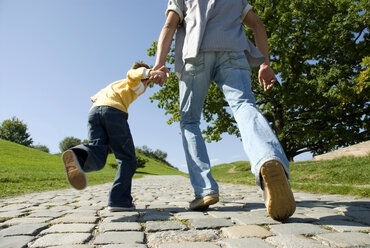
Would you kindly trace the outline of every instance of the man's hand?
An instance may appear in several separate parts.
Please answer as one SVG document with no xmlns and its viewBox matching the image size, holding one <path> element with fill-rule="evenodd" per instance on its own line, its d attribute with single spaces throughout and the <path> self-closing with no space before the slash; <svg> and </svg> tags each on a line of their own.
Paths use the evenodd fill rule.
<svg viewBox="0 0 370 248">
<path fill-rule="evenodd" d="M 276 80 L 275 74 L 270 66 L 264 63 L 260 66 L 258 77 L 260 85 L 264 87 L 264 91 L 266 91 L 270 88 L 272 87 Z"/>
<path fill-rule="evenodd" d="M 164 73 L 164 77 L 160 79 L 157 79 L 156 81 L 152 81 L 155 83 L 161 86 L 163 86 L 166 81 L 170 76 L 168 68 L 164 65 L 155 65 L 153 69 L 155 71 L 159 71 Z"/>
<path fill-rule="evenodd" d="M 149 81 L 154 82 L 152 83 L 158 84 L 162 86 L 164 82 L 166 79 L 166 75 L 163 71 L 159 70 L 151 70 L 149 76 Z"/>
</svg>

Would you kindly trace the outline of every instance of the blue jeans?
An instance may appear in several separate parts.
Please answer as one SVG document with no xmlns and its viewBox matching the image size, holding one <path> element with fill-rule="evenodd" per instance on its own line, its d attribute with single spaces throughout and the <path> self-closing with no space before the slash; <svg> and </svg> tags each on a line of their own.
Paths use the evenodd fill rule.
<svg viewBox="0 0 370 248">
<path fill-rule="evenodd" d="M 132 202 L 131 190 L 132 182 L 132 178 L 136 170 L 137 164 L 134 145 L 133 141 L 127 120 L 128 114 L 110 106 L 99 106 L 91 109 L 88 118 L 88 135 L 89 143 L 86 145 L 79 145 L 71 148 L 77 156 L 80 162 L 82 169 L 86 172 L 98 171 L 104 168 L 110 147 L 115 155 L 118 166 L 118 170 L 116 174 L 115 179 L 109 194 L 108 205 L 118 207 L 126 207 L 131 206 Z"/>
<path fill-rule="evenodd" d="M 223 92 L 228 103 L 233 113 L 239 128 L 244 148 L 251 164 L 251 171 L 256 177 L 257 184 L 261 186 L 259 173 L 262 165 L 269 160 L 278 160 L 283 166 L 287 176 L 289 179 L 289 163 L 283 150 L 277 138 L 262 113 L 257 109 L 251 87 L 251 71 L 244 52 L 201 52 L 196 58 L 186 60 L 180 80 L 180 112 L 181 118 L 180 125 L 182 133 L 183 144 L 191 182 L 195 192 L 195 197 L 200 197 L 213 193 L 219 193 L 218 186 L 211 174 L 210 167 L 210 163 L 205 144 L 199 127 L 202 109 L 205 98 L 212 81 L 214 81 Z"/>
</svg>

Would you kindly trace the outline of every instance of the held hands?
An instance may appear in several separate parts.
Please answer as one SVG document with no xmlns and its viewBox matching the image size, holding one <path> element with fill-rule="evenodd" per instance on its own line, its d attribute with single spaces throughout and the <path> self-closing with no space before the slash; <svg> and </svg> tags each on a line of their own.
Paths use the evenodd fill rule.
<svg viewBox="0 0 370 248">
<path fill-rule="evenodd" d="M 260 85 L 264 87 L 264 91 L 266 91 L 271 88 L 276 81 L 276 78 L 274 73 L 270 65 L 264 63 L 262 64 L 261 64 L 258 75 L 258 77 Z"/>
<path fill-rule="evenodd" d="M 163 86 L 166 81 L 170 76 L 168 68 L 164 65 L 156 65 L 154 67 L 149 79 L 156 84 Z M 158 75 L 154 75 L 154 73 L 158 73 Z M 153 76 L 152 78 L 152 74 L 153 72 Z"/>
</svg>

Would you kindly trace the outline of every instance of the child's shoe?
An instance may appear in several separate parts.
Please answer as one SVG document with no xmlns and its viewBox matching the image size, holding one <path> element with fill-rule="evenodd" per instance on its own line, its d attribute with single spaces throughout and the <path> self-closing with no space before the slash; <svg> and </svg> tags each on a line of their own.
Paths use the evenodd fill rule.
<svg viewBox="0 0 370 248">
<path fill-rule="evenodd" d="M 262 165 L 260 172 L 261 173 L 265 199 L 265 204 L 267 208 L 268 213 L 271 218 L 275 220 L 282 220 L 286 219 L 295 213 L 296 205 L 293 194 L 291 190 L 282 165 L 281 163 L 275 160 L 271 160 Z"/>
<path fill-rule="evenodd" d="M 78 190 L 81 190 L 87 187 L 87 178 L 85 173 L 82 169 L 80 165 L 77 157 L 73 151 L 71 150 L 67 150 L 62 154 L 62 158 L 64 165 L 68 181 L 71 186 Z"/>
<path fill-rule="evenodd" d="M 210 204 L 211 205 L 217 203 L 219 200 L 219 195 L 215 193 L 214 194 L 210 194 L 203 197 L 195 198 L 192 202 L 191 200 L 189 208 L 192 210 L 204 210 L 208 208 Z"/>
</svg>

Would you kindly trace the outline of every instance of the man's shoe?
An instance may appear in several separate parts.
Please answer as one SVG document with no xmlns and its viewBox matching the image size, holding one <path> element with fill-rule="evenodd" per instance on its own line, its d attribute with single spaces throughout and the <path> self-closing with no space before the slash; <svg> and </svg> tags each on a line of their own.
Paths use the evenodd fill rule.
<svg viewBox="0 0 370 248">
<path fill-rule="evenodd" d="M 62 158 L 64 165 L 68 181 L 71 186 L 78 190 L 81 190 L 87 187 L 87 178 L 85 173 L 82 169 L 79 163 L 78 159 L 72 150 L 67 150 L 62 154 Z"/>
<path fill-rule="evenodd" d="M 108 210 L 111 212 L 118 212 L 131 211 L 136 209 L 136 207 L 133 203 L 131 206 L 127 207 L 120 207 L 108 206 Z"/>
<path fill-rule="evenodd" d="M 191 200 L 189 208 L 192 210 L 204 210 L 208 208 L 210 204 L 211 205 L 217 203 L 219 200 L 219 195 L 217 194 L 210 194 L 203 197 L 195 198 L 192 202 Z"/>
<path fill-rule="evenodd" d="M 263 180 L 263 184 L 265 200 L 265 204 L 267 208 L 268 213 L 271 218 L 275 220 L 282 220 L 286 219 L 291 216 L 295 212 L 296 206 L 295 200 L 284 171 L 283 167 L 281 163 L 275 160 L 271 160 L 262 165 L 260 172 Z"/>
</svg>

